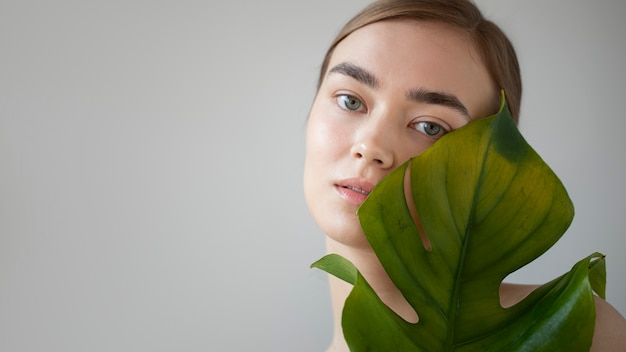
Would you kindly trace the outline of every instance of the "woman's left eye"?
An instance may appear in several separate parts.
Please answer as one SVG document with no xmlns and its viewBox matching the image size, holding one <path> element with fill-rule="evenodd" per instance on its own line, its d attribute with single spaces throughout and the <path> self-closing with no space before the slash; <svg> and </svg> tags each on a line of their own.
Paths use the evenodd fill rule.
<svg viewBox="0 0 626 352">
<path fill-rule="evenodd" d="M 359 110 L 362 106 L 363 105 L 361 101 L 355 97 L 351 96 L 352 95 L 342 94 L 344 95 L 339 95 L 337 99 L 340 106 L 345 109 L 347 110 L 354 111 Z"/>
<path fill-rule="evenodd" d="M 447 133 L 449 131 L 445 130 L 441 125 L 431 122 L 423 121 L 421 122 L 415 123 L 414 128 L 420 132 L 430 137 L 439 137 Z"/>
</svg>

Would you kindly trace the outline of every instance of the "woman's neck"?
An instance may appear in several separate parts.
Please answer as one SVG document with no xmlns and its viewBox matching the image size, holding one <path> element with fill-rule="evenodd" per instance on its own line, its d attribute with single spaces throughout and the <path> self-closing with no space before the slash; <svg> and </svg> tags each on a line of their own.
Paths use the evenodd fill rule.
<svg viewBox="0 0 626 352">
<path fill-rule="evenodd" d="M 380 262 L 371 248 L 356 248 L 344 245 L 327 237 L 326 244 L 326 250 L 328 254 L 333 253 L 339 254 L 354 264 L 362 275 L 371 286 L 383 302 L 395 312 L 409 322 L 417 322 L 418 318 L 415 311 L 404 298 L 401 293 L 395 286 L 385 271 Z M 344 351 L 348 351 L 348 347 L 344 338 L 341 323 L 341 317 L 343 308 L 345 301 L 353 286 L 331 275 L 329 279 L 334 325 L 334 335 L 330 346 L 327 352 Z"/>
</svg>

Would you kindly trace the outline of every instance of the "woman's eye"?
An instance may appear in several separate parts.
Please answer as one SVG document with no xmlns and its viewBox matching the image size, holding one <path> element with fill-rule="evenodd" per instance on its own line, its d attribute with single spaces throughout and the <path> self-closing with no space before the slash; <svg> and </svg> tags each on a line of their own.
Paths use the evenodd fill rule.
<svg viewBox="0 0 626 352">
<path fill-rule="evenodd" d="M 354 111 L 359 110 L 362 106 L 362 102 L 358 99 L 352 96 L 343 94 L 345 95 L 342 95 L 338 96 L 338 102 L 341 107 L 347 110 Z"/>
<path fill-rule="evenodd" d="M 416 129 L 420 132 L 427 135 L 427 136 L 434 137 L 441 136 L 448 132 L 443 127 L 438 124 L 431 122 L 421 121 L 423 122 L 418 122 L 415 126 Z"/>
</svg>

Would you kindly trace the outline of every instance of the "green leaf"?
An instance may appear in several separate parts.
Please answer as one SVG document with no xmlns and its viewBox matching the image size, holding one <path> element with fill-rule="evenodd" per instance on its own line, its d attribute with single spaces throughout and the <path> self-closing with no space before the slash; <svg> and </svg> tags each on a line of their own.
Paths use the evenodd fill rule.
<svg viewBox="0 0 626 352">
<path fill-rule="evenodd" d="M 606 298 L 606 294 L 605 290 L 606 286 L 606 273 L 605 256 L 600 253 L 594 253 L 594 257 L 598 259 L 592 262 L 589 269 L 590 273 L 590 283 L 592 288 L 600 298 L 604 299 Z"/>
<path fill-rule="evenodd" d="M 351 262 L 337 254 L 330 254 L 325 256 L 311 265 L 311 268 L 317 268 L 325 271 L 349 283 L 354 285 L 357 280 L 358 270 Z"/>
<path fill-rule="evenodd" d="M 589 351 L 594 329 L 595 309 L 592 289 L 604 296 L 604 256 L 596 253 L 578 262 L 569 273 L 543 285 L 514 307 L 504 308 L 500 305 L 499 286 L 506 276 L 541 255 L 559 239 L 571 223 L 574 213 L 573 206 L 560 180 L 522 137 L 511 118 L 503 98 L 501 109 L 496 115 L 475 121 L 444 137 L 433 146 L 395 170 L 376 187 L 358 212 L 362 227 L 372 247 L 391 279 L 419 315 L 419 323 L 406 322 L 385 305 L 359 273 L 349 276 L 354 287 L 345 304 L 342 319 L 345 338 L 352 351 Z M 350 271 L 349 263 L 330 258 L 336 267 L 332 272 Z"/>
</svg>

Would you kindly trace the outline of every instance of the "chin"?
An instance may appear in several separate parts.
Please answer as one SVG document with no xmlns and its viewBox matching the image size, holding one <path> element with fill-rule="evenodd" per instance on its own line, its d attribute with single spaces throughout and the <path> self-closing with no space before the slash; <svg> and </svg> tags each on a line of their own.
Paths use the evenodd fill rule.
<svg viewBox="0 0 626 352">
<path fill-rule="evenodd" d="M 347 206 L 344 202 L 338 201 L 338 197 L 334 192 L 330 192 L 330 195 L 322 189 L 314 187 L 309 183 L 305 182 L 305 198 L 307 207 L 312 217 L 320 229 L 325 233 L 327 237 L 345 246 L 363 249 L 371 248 L 362 230 L 360 223 L 356 214 L 356 207 L 351 205 Z"/>
<path fill-rule="evenodd" d="M 363 232 L 357 217 L 353 215 L 353 219 L 334 219 L 337 221 L 331 222 L 318 222 L 318 225 L 327 236 L 329 238 L 345 246 L 357 249 L 371 249 L 371 248 Z"/>
</svg>

